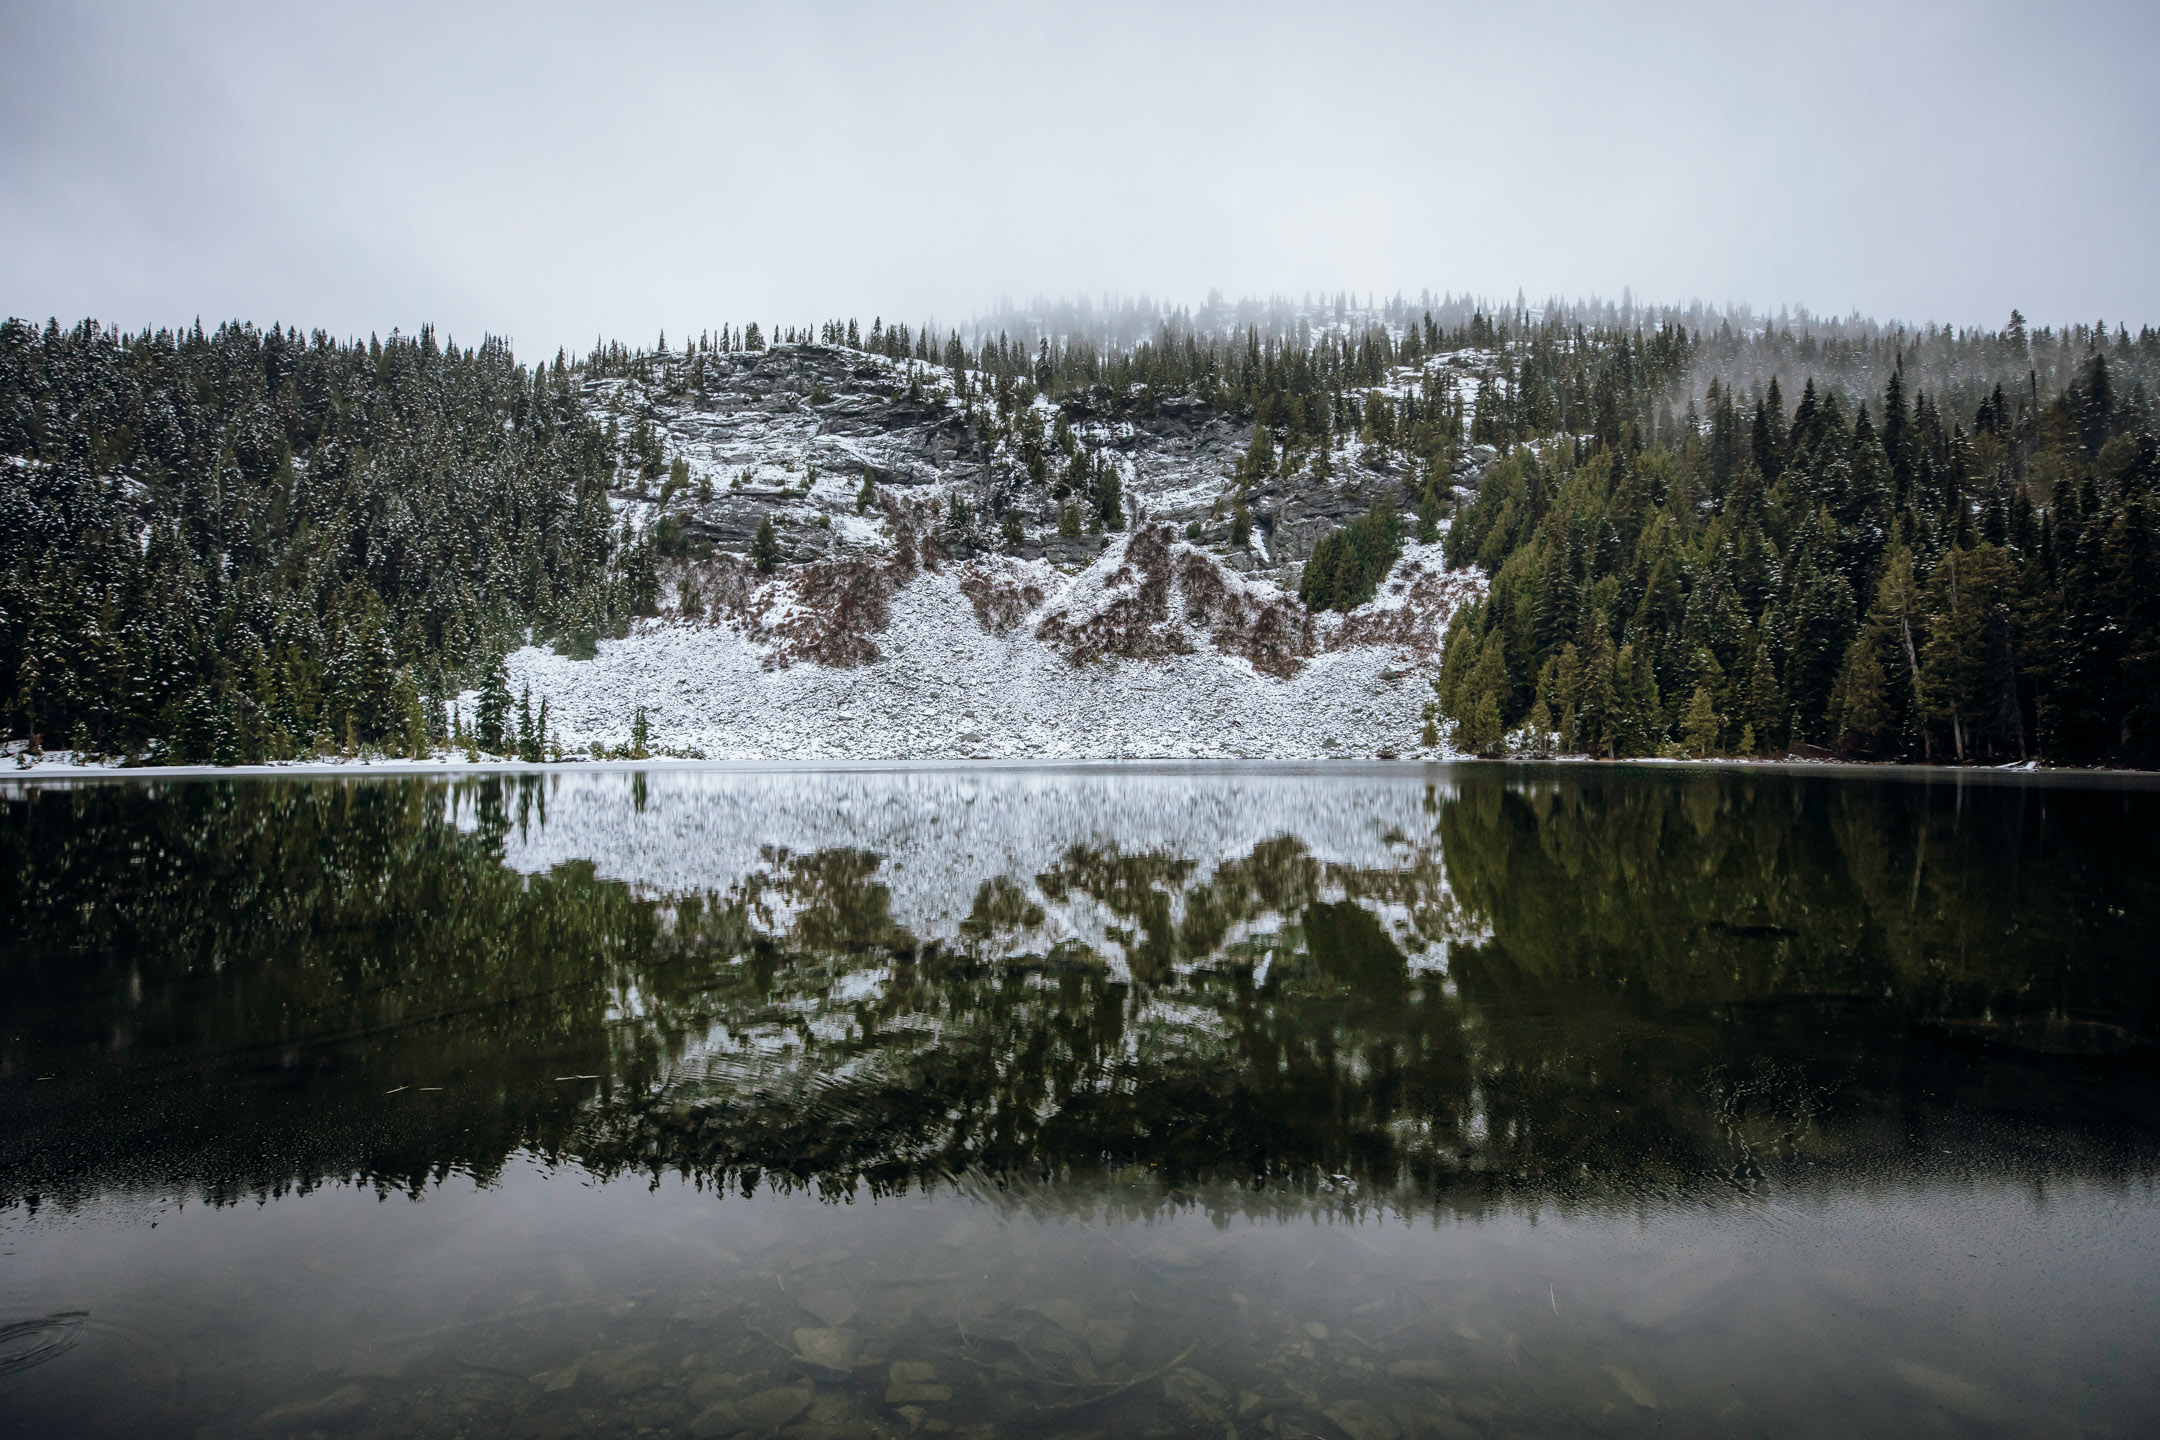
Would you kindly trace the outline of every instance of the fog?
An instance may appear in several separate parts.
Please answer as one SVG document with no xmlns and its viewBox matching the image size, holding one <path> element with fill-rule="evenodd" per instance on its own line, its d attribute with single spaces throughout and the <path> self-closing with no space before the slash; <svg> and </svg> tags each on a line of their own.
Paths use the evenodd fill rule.
<svg viewBox="0 0 2160 1440">
<path fill-rule="evenodd" d="M 143 325 L 238 317 L 358 333 L 432 321 L 465 341 L 505 333 L 526 353 L 752 320 L 796 324 L 849 315 L 956 322 L 1029 294 L 1202 297 L 1349 290 L 1692 300 L 1997 325 L 2014 305 L 2038 322 L 2160 319 L 2160 268 L 2151 263 L 2160 174 L 2160 9 L 2147 5 L 1484 6 L 635 6 L 82 6 L 9 2 L 0 8 L 0 310 Z"/>
</svg>

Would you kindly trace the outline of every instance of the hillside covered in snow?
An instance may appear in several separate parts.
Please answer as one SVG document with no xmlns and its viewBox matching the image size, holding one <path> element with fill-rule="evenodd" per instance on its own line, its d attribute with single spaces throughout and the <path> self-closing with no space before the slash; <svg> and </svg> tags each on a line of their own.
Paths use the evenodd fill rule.
<svg viewBox="0 0 2160 1440">
<path fill-rule="evenodd" d="M 611 497 L 624 529 L 651 544 L 652 613 L 620 636 L 516 649 L 505 662 L 509 692 L 547 710 L 548 741 L 572 754 L 629 747 L 641 713 L 643 749 L 716 758 L 1090 757 L 1368 757 L 1425 751 L 1434 675 L 1450 615 L 1482 591 L 1482 575 L 1445 570 L 1436 522 L 1403 546 L 1370 600 L 1341 612 L 1299 599 L 1300 569 L 1323 537 L 1378 507 L 1415 530 L 1420 468 L 1366 423 L 1335 446 L 1276 451 L 1266 431 L 1186 392 L 1100 414 L 1085 396 L 1053 403 L 1030 384 L 992 388 L 957 367 L 809 341 L 738 350 L 710 343 L 646 354 L 584 384 L 585 403 L 630 458 Z M 1380 417 L 1405 389 L 1475 388 L 1482 352 L 1468 350 L 1386 376 L 1359 410 Z M 1466 450 L 1447 482 L 1469 492 L 1491 452 Z"/>
</svg>

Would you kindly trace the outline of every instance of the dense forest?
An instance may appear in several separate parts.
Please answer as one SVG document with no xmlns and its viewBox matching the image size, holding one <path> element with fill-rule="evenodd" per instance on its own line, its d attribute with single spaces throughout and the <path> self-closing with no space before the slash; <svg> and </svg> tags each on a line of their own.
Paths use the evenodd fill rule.
<svg viewBox="0 0 2160 1440">
<path fill-rule="evenodd" d="M 1364 303 L 1340 295 L 1302 302 L 1005 314 L 958 331 L 884 323 L 721 327 L 677 348 L 615 345 L 526 367 L 498 340 L 460 349 L 431 332 L 360 342 L 236 323 L 176 332 L 0 324 L 0 702 L 9 739 L 147 759 L 235 761 L 345 751 L 423 753 L 450 740 L 449 696 L 481 684 L 497 749 L 511 698 L 485 685 L 503 651 L 533 639 L 584 645 L 657 608 L 666 528 L 640 529 L 624 500 L 679 469 L 643 427 L 621 428 L 586 401 L 585 385 L 621 375 L 696 391 L 713 356 L 792 343 L 847 347 L 906 361 L 961 402 L 990 444 L 1045 466 L 1079 421 L 1145 414 L 1175 398 L 1251 424 L 1251 443 L 1224 486 L 1233 548 L 1249 542 L 1244 496 L 1267 475 L 1325 479 L 1346 463 L 1387 481 L 1394 504 L 1321 542 L 1301 591 L 1313 608 L 1356 604 L 1395 552 L 1396 515 L 1492 577 L 1490 600 L 1458 617 L 1437 685 L 1458 748 L 1607 754 L 1832 752 L 1857 758 L 2160 764 L 2160 472 L 2150 394 L 2160 379 L 2160 332 L 2098 326 L 1973 330 L 1605 305 L 1494 306 L 1454 297 Z M 1112 529 L 1121 522 L 1114 485 L 1091 501 Z M 1057 405 L 1058 425 L 1034 424 L 1036 396 Z M 1461 462 L 1471 446 L 1495 458 L 1467 478 Z"/>
<path fill-rule="evenodd" d="M 350 344 L 273 327 L 123 334 L 86 322 L 70 331 L 9 321 L 0 331 L 0 684 L 11 735 L 93 752 L 227 762 L 375 746 L 415 754 L 444 737 L 443 699 L 474 661 L 533 631 L 600 632 L 639 608 L 640 565 L 608 506 L 608 438 L 583 408 L 567 365 L 526 369 L 498 342 L 460 350 L 431 333 Z"/>
<path fill-rule="evenodd" d="M 1790 405 L 1776 377 L 1751 396 L 1717 383 L 1676 428 L 1644 425 L 1625 339 L 1588 358 L 1590 393 L 1556 401 L 1535 343 L 1522 360 L 1519 399 L 1488 433 L 1509 450 L 1453 525 L 1448 550 L 1492 575 L 1489 601 L 1457 616 L 1438 689 L 1460 748 L 1629 754 L 1817 751 L 1859 758 L 2142 764 L 2160 763 L 2160 459 L 2145 380 L 2154 342 L 2098 343 L 2057 393 L 1995 385 L 1963 420 L 1894 368 L 1880 396 L 1851 403 L 1809 381 Z M 2118 388 L 2118 369 L 2138 375 L 2130 394 Z M 1564 372 L 1573 344 L 1551 347 Z"/>
</svg>

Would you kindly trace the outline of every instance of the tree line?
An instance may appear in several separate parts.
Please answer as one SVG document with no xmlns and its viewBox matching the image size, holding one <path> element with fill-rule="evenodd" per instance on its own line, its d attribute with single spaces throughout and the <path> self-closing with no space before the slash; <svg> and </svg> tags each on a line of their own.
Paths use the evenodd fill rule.
<svg viewBox="0 0 2160 1440">
<path fill-rule="evenodd" d="M 1851 320 L 1814 329 L 1671 312 L 1388 305 L 1358 310 L 1340 296 L 1307 311 L 1248 315 L 1241 331 L 1166 312 L 1153 335 L 945 330 L 874 321 L 710 329 L 678 348 L 613 345 L 527 367 L 498 339 L 462 349 L 431 331 L 360 342 L 241 324 L 128 333 L 94 324 L 0 324 L 0 701 L 9 738 L 149 759 L 243 761 L 349 749 L 536 748 L 490 704 L 484 724 L 465 726 L 447 707 L 516 644 L 553 640 L 578 654 L 657 606 L 667 525 L 643 533 L 611 510 L 607 491 L 690 486 L 648 426 L 623 429 L 598 417 L 582 389 L 610 376 L 700 394 L 718 356 L 807 342 L 905 360 L 912 398 L 942 369 L 998 479 L 956 526 L 983 522 L 1013 544 L 1017 490 L 1045 486 L 1067 534 L 1127 523 L 1118 467 L 1075 438 L 1086 419 L 1143 416 L 1174 400 L 1251 424 L 1250 446 L 1227 481 L 1233 546 L 1250 538 L 1247 495 L 1269 477 L 1329 478 L 1349 446 L 1429 540 L 1492 575 L 1492 593 L 1450 632 L 1437 703 L 1461 745 L 1624 755 L 1820 749 L 1857 757 L 2156 763 L 2152 381 L 2160 381 L 2160 332 L 2101 326 L 1908 331 Z M 1369 596 L 1400 535 L 1392 505 L 1324 544 L 1301 587 L 1309 606 L 1347 608 Z M 1499 455 L 1474 490 L 1455 486 L 1468 444 Z"/>
</svg>

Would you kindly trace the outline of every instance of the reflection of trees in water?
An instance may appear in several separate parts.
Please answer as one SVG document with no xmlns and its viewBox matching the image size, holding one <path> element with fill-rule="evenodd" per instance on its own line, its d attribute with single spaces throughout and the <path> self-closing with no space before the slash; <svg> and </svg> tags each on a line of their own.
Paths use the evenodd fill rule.
<svg viewBox="0 0 2160 1440">
<path fill-rule="evenodd" d="M 1392 838 L 1394 864 L 1367 869 L 1326 863 L 1286 835 L 1205 870 L 1201 857 L 1076 847 L 1040 875 L 978 875 L 956 856 L 952 883 L 974 899 L 954 938 L 925 941 L 896 919 L 875 853 L 767 850 L 757 871 L 709 893 L 644 899 L 579 863 L 527 878 L 499 863 L 510 828 L 545 824 L 545 790 L 533 782 L 229 782 L 31 792 L 6 807 L 0 974 L 18 1021 L 0 1042 L 14 1137 L 0 1166 L 0 1202 L 140 1185 L 225 1198 L 348 1177 L 409 1189 L 457 1169 L 486 1177 L 521 1147 L 607 1173 L 678 1169 L 720 1185 L 895 1190 L 956 1175 L 999 1175 L 1153 1197 L 1232 1185 L 1302 1205 L 1350 1196 L 1620 1198 L 1749 1186 L 1780 1162 L 1878 1164 L 1928 1125 L 2001 1121 L 2038 1167 L 2101 1165 L 2108 1135 L 2144 1146 L 2145 1122 L 2110 1131 L 2086 1111 L 2149 1102 L 2151 1078 L 2135 1059 L 2035 1057 L 2053 1035 L 2124 1050 L 2154 1031 L 2154 832 L 2149 795 L 1594 770 L 1520 782 L 1473 770 L 1430 804 L 1432 831 Z"/>
</svg>

